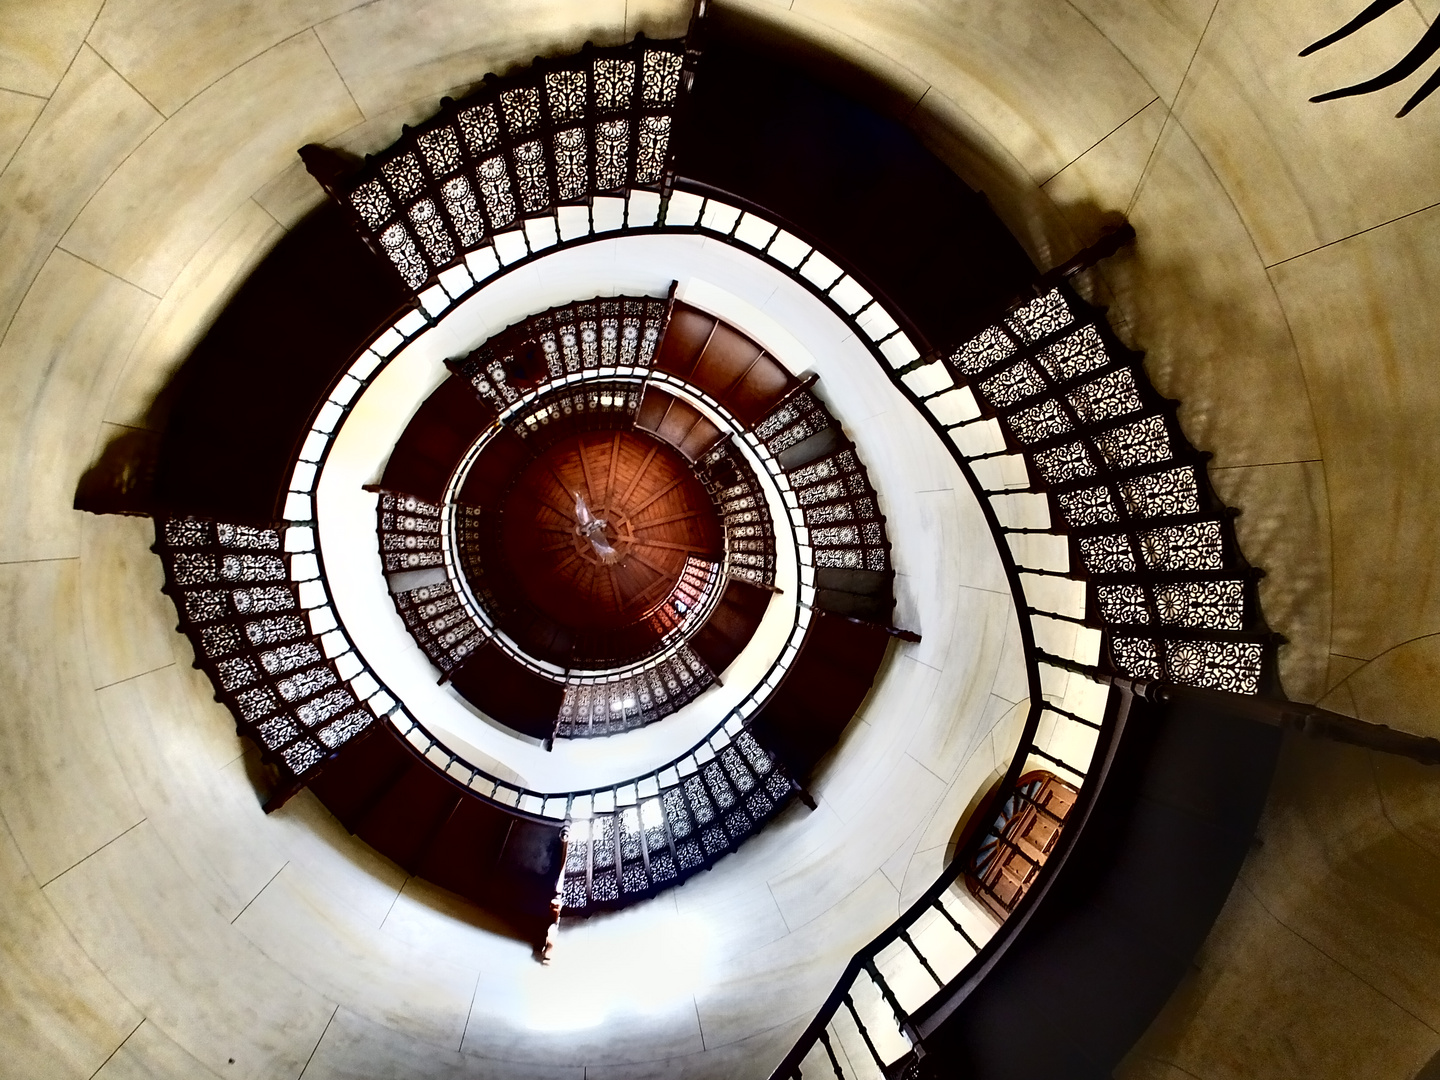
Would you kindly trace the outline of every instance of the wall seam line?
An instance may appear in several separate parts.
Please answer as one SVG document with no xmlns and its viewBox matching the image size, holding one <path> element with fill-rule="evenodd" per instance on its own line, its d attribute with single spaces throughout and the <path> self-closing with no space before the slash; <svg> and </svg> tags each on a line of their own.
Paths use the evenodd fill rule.
<svg viewBox="0 0 1440 1080">
<path fill-rule="evenodd" d="M 1378 230 L 1412 217 L 1440 207 L 1440 202 L 1435 202 L 1367 227 L 1299 253 L 1266 265 L 1267 271 L 1303 258 L 1307 256 Z"/>
</svg>

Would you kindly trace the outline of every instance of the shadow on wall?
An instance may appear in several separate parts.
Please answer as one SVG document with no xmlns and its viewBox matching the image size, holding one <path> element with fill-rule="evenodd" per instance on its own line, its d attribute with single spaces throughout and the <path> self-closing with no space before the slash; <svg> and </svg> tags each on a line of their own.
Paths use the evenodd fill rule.
<svg viewBox="0 0 1440 1080">
<path fill-rule="evenodd" d="M 1266 620 L 1287 641 L 1278 652 L 1283 689 L 1293 698 L 1313 702 L 1325 693 L 1329 662 L 1331 583 L 1329 517 L 1322 465 L 1317 461 L 1272 462 L 1265 439 L 1270 423 L 1289 423 L 1298 405 L 1273 401 L 1278 365 L 1258 342 L 1248 355 L 1233 343 L 1255 341 L 1252 314 L 1214 296 L 1191 264 L 1165 255 L 1169 245 L 1148 244 L 1143 227 L 1138 237 L 1099 268 L 1077 276 L 1073 282 L 1085 298 L 1107 309 L 1108 321 L 1125 344 L 1144 355 L 1144 366 L 1157 391 L 1181 403 L 1176 416 L 1191 442 L 1199 449 L 1219 455 L 1208 471 L 1217 494 L 1237 512 L 1236 533 L 1246 560 L 1271 572 L 1260 581 L 1260 597 Z M 1090 201 L 1061 206 L 1062 212 L 1082 237 L 1096 232 L 1120 216 Z"/>
<path fill-rule="evenodd" d="M 131 516 L 149 516 L 152 512 L 152 495 L 162 435 L 159 431 L 125 427 L 102 449 L 97 459 L 82 476 L 76 491 L 73 505 L 75 509 L 95 514 L 111 514 Z"/>
<path fill-rule="evenodd" d="M 1430 27 L 1408 54 L 1388 70 L 1368 80 L 1314 96 L 1311 102 L 1323 102 L 1335 99 L 1375 92 L 1395 84 L 1412 75 L 1440 49 L 1440 23 Z M 1347 37 L 1403 2 L 1403 0 L 1375 0 L 1355 18 L 1331 34 L 1318 40 L 1300 52 L 1301 58 Z M 1398 119 L 1405 116 L 1440 87 L 1440 70 L 1436 70 L 1413 94 L 1396 115 Z"/>
<path fill-rule="evenodd" d="M 1311 1077 L 1321 1080 L 1380 1077 L 1440 1080 L 1437 1026 L 1440 1009 L 1432 989 L 1440 980 L 1440 917 L 1435 902 L 1440 881 L 1440 768 L 1287 732 L 1255 842 L 1225 907 L 1178 991 L 1115 1073 L 1117 1080 L 1146 1080 L 1173 1073 L 1211 1080 L 1222 1077 Z"/>
</svg>

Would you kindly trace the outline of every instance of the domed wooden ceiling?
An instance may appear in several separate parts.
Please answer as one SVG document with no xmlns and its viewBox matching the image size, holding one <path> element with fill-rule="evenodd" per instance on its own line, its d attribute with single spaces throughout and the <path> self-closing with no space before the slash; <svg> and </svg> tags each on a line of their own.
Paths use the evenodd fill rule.
<svg viewBox="0 0 1440 1080">
<path fill-rule="evenodd" d="M 521 475 L 505 501 L 501 526 L 505 559 L 530 603 L 560 624 L 583 630 L 612 629 L 639 621 L 669 596 L 691 554 L 718 560 L 723 556 L 723 536 L 714 504 L 687 462 L 674 450 L 640 430 L 580 433 L 561 440 L 533 461 Z"/>
</svg>

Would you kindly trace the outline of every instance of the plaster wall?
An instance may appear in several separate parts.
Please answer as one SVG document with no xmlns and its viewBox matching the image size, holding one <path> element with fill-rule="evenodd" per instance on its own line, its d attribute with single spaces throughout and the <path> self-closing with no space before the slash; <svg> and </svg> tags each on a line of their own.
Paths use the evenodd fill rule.
<svg viewBox="0 0 1440 1080">
<path fill-rule="evenodd" d="M 989 681 L 971 684 L 980 717 L 955 744 L 935 711 L 964 691 L 943 654 L 893 658 L 882 685 L 887 713 L 919 716 L 940 764 L 909 729 L 859 722 L 837 758 L 872 765 L 833 773 L 808 859 L 784 846 L 788 821 L 672 900 L 671 930 L 633 910 L 600 924 L 579 956 L 611 975 L 626 1023 L 525 1039 L 485 988 L 531 978 L 529 957 L 352 840 L 307 796 L 271 819 L 258 813 L 247 757 L 174 627 L 146 521 L 87 517 L 70 508 L 76 483 L 97 449 L 122 429 L 156 424 L 153 399 L 244 275 L 320 196 L 293 156 L 309 140 L 369 151 L 489 70 L 581 44 L 682 33 L 689 4 L 653 1 L 304 0 L 52 0 L 0 5 L 0 606 L 0 889 L 0 1076 L 645 1075 L 742 1075 L 778 1058 L 850 952 L 935 873 L 955 817 L 1009 744 L 1021 687 L 1001 646 Z M 1294 54 L 1356 13 L 1352 0 L 793 0 L 726 0 L 718 14 L 802 53 L 842 57 L 856 90 L 902 118 L 993 202 L 1042 267 L 1061 261 L 1119 212 L 1141 235 L 1091 282 L 1198 444 L 1214 453 L 1213 480 L 1245 513 L 1237 525 L 1248 556 L 1270 572 L 1262 591 L 1291 695 L 1418 733 L 1440 734 L 1432 693 L 1440 679 L 1439 515 L 1430 496 L 1440 470 L 1437 289 L 1440 285 L 1440 100 L 1392 120 L 1412 86 L 1318 106 L 1306 98 L 1390 67 L 1436 17 L 1431 0 L 1403 4 L 1360 35 L 1303 61 Z M 1189 982 L 1119 1073 L 1126 1077 L 1411 1077 L 1440 1047 L 1440 925 L 1435 904 L 1435 776 L 1347 750 L 1290 746 L 1256 850 Z M 703 985 L 683 949 L 658 999 L 620 974 L 633 933 L 664 943 L 696 919 L 717 928 Z M 956 570 L 957 613 L 1005 621 L 984 567 Z M 940 491 L 912 504 L 940 543 L 965 537 L 963 500 Z M 889 832 L 864 792 L 914 778 L 914 827 Z M 849 835 L 861 841 L 842 875 L 825 861 Z"/>
</svg>

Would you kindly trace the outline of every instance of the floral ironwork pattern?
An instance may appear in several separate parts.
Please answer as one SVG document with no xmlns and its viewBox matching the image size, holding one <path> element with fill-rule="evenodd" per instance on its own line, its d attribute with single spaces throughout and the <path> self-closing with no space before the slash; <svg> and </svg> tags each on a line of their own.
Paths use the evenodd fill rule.
<svg viewBox="0 0 1440 1080">
<path fill-rule="evenodd" d="M 1273 644 L 1259 614 L 1254 575 L 1237 548 L 1226 511 L 1205 480 L 1204 456 L 1192 449 L 1174 419 L 1173 406 L 1153 391 L 1138 357 L 1119 345 L 1098 311 L 1064 287 L 1034 299 L 941 356 L 956 382 L 969 385 L 981 410 L 980 422 L 999 420 L 1008 445 L 1025 455 L 1033 490 L 1048 494 L 1053 517 L 1071 536 L 1078 575 L 1090 579 L 1089 621 L 1106 629 L 1110 660 L 1122 674 L 1248 694 L 1258 693 Z"/>
<path fill-rule="evenodd" d="M 376 719 L 346 684 L 354 656 L 323 610 L 307 612 L 301 605 L 278 530 L 186 517 L 157 520 L 156 551 L 166 569 L 166 590 L 177 605 L 181 627 L 194 645 L 197 665 L 208 673 L 218 694 L 235 715 L 241 731 L 261 747 L 265 757 L 297 779 L 304 778 L 334 750 L 366 729 Z"/>
<path fill-rule="evenodd" d="M 882 572 L 890 572 L 889 544 L 876 494 L 853 444 L 844 435 L 824 404 L 807 388 L 799 388 L 756 424 L 753 432 L 779 460 L 801 507 L 817 567 Z"/>
<path fill-rule="evenodd" d="M 632 795 L 630 805 L 619 806 L 597 795 L 590 813 L 572 822 L 562 887 L 564 911 L 578 915 L 623 904 L 676 884 L 708 866 L 739 845 L 785 805 L 794 788 L 780 764 L 745 730 L 712 760 L 659 789 Z"/>
<path fill-rule="evenodd" d="M 754 470 L 729 441 L 722 441 L 705 454 L 696 464 L 697 471 L 720 511 L 726 535 L 731 576 L 761 587 L 773 586 L 775 578 L 775 538 L 773 526 L 764 494 Z"/>
<path fill-rule="evenodd" d="M 416 129 L 406 129 L 398 141 L 378 156 L 368 158 L 360 173 L 332 192 L 360 231 L 388 259 L 411 290 L 419 291 L 489 236 L 513 226 L 520 217 L 552 213 L 558 204 L 579 204 L 606 192 L 635 188 L 659 189 L 671 156 L 674 121 L 682 84 L 683 41 L 648 41 L 641 35 L 627 45 L 603 49 L 589 47 L 578 55 L 539 63 L 457 102 L 446 99 L 439 114 Z"/>
<path fill-rule="evenodd" d="M 669 321 L 668 301 L 651 297 L 624 296 L 589 300 L 563 305 L 529 317 L 496 334 L 462 360 L 451 362 L 451 369 L 470 381 L 481 397 L 499 413 L 521 396 L 516 383 L 534 383 L 563 378 L 569 374 L 606 367 L 653 367 L 656 349 Z M 547 422 L 549 414 L 541 412 L 530 429 Z M 638 400 L 627 407 L 633 414 Z"/>
<path fill-rule="evenodd" d="M 556 728 L 557 737 L 580 737 L 612 734 L 632 730 L 668 716 L 690 702 L 716 681 L 715 677 L 700 657 L 683 645 L 675 654 L 648 668 L 611 679 L 578 681 L 567 685 Z"/>
</svg>

